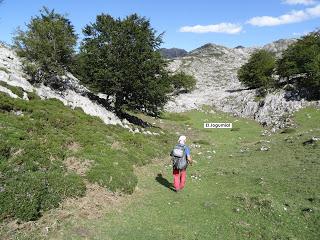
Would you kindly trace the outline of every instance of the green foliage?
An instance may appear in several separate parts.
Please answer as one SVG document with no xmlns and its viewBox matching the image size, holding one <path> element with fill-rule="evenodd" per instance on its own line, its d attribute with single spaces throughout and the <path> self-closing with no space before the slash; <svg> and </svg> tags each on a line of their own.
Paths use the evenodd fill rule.
<svg viewBox="0 0 320 240">
<path fill-rule="evenodd" d="M 32 78 L 32 82 L 44 82 L 50 84 L 50 78 L 54 77 L 57 75 L 63 75 L 70 66 L 76 43 L 77 37 L 74 31 L 74 28 L 67 18 L 45 7 L 40 12 L 40 16 L 33 17 L 27 25 L 27 30 L 25 31 L 19 30 L 14 39 L 18 55 L 24 58 L 24 69 Z"/>
<path fill-rule="evenodd" d="M 86 26 L 83 30 L 85 37 L 81 45 L 80 52 L 76 59 L 77 63 L 74 67 L 73 71 L 83 82 L 113 98 L 116 109 L 123 110 L 124 108 L 141 111 L 154 115 L 158 115 L 168 98 L 167 94 L 170 90 L 170 82 L 166 68 L 166 63 L 157 50 L 162 42 L 162 34 L 156 36 L 155 30 L 151 28 L 149 20 L 134 14 L 122 19 L 115 19 L 109 15 L 102 14 L 97 16 L 96 22 Z"/>
<path fill-rule="evenodd" d="M 273 87 L 275 85 L 275 81 L 272 75 L 274 73 L 275 63 L 275 58 L 272 53 L 265 50 L 259 50 L 253 53 L 248 62 L 241 67 L 238 71 L 238 75 L 239 81 L 243 83 L 246 86 L 253 89 L 257 88 L 261 90 L 262 92 L 268 89 Z"/>
<path fill-rule="evenodd" d="M 189 75 L 181 71 L 181 72 L 176 73 L 171 76 L 170 75 L 171 82 L 175 91 L 181 92 L 181 91 L 185 92 L 189 92 L 193 90 L 195 87 L 196 83 L 196 79 L 191 75 Z"/>
<path fill-rule="evenodd" d="M 297 40 L 297 42 L 289 46 L 287 50 L 285 50 L 282 56 L 277 63 L 277 72 L 280 77 L 284 78 L 288 81 L 297 80 L 296 82 L 299 88 L 307 88 L 311 94 L 317 96 L 315 97 L 320 97 L 320 31 L 315 31 Z"/>
<path fill-rule="evenodd" d="M 83 195 L 85 191 L 85 186 L 79 175 L 78 176 L 70 174 L 66 175 L 59 171 L 52 171 L 46 172 L 36 171 L 38 172 L 31 171 L 23 173 L 18 172 L 13 176 L 3 181 L 4 187 L 4 191 L 0 192 L 1 207 L 0 210 L 0 219 L 7 217 L 13 217 L 24 221 L 35 220 L 41 216 L 42 211 L 57 207 L 61 200 L 67 197 L 74 197 Z"/>
</svg>

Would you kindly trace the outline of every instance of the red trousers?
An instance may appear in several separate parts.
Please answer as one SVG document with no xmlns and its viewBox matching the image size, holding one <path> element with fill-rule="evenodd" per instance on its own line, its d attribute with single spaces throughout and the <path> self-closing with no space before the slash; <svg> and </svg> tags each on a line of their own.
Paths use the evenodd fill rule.
<svg viewBox="0 0 320 240">
<path fill-rule="evenodd" d="M 176 191 L 183 189 L 185 185 L 186 179 L 186 169 L 182 170 L 173 169 L 174 183 L 174 187 Z"/>
</svg>

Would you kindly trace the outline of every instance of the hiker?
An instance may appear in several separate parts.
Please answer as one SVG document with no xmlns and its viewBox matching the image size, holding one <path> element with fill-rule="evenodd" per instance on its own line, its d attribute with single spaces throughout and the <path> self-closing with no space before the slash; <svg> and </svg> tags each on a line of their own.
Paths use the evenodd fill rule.
<svg viewBox="0 0 320 240">
<path fill-rule="evenodd" d="M 189 147 L 185 145 L 186 141 L 186 136 L 180 136 L 178 140 L 178 144 L 175 146 L 171 152 L 170 156 L 172 157 L 173 165 L 174 186 L 176 192 L 183 189 L 185 185 L 186 179 L 186 169 L 188 165 L 188 164 L 192 165 L 192 160 Z"/>
</svg>

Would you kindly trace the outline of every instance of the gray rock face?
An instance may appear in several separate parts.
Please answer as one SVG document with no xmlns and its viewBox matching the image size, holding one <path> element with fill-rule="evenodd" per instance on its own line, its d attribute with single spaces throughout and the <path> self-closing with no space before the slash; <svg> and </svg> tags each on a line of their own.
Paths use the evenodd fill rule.
<svg viewBox="0 0 320 240">
<path fill-rule="evenodd" d="M 199 108 L 203 105 L 210 105 L 222 111 L 232 113 L 237 116 L 252 118 L 265 125 L 270 125 L 279 128 L 286 126 L 290 122 L 289 118 L 291 113 L 301 108 L 312 104 L 320 106 L 319 102 L 309 102 L 302 100 L 295 100 L 287 101 L 286 95 L 291 94 L 282 90 L 267 95 L 264 100 L 257 101 L 255 97 L 255 90 L 248 90 L 241 84 L 237 78 L 237 71 L 243 64 L 247 62 L 251 54 L 256 50 L 261 48 L 235 48 L 231 49 L 226 47 L 213 44 L 207 44 L 190 52 L 187 56 L 173 60 L 169 65 L 169 69 L 174 72 L 179 71 L 183 71 L 194 76 L 197 80 L 196 89 L 189 93 L 179 95 L 167 103 L 165 107 L 166 111 L 181 112 Z M 282 51 L 286 49 L 295 40 L 280 40 L 264 46 L 262 48 L 274 52 L 276 56 L 280 56 Z"/>
<path fill-rule="evenodd" d="M 104 107 L 98 103 L 89 99 L 85 94 L 91 92 L 79 83 L 79 80 L 75 78 L 72 74 L 68 74 L 60 79 L 63 83 L 64 89 L 58 89 L 54 90 L 47 86 L 41 85 L 36 87 L 30 84 L 26 79 L 26 77 L 22 70 L 21 61 L 14 51 L 5 46 L 0 45 L 0 81 L 6 82 L 8 85 L 20 87 L 25 91 L 23 99 L 28 100 L 28 93 L 35 91 L 42 99 L 54 98 L 63 102 L 63 104 L 74 108 L 78 107 L 82 108 L 84 112 L 90 115 L 99 117 L 105 124 L 118 124 L 123 126 L 121 121 L 113 112 L 109 111 Z M 12 97 L 18 97 L 5 87 L 0 87 L 0 91 L 5 93 Z"/>
</svg>

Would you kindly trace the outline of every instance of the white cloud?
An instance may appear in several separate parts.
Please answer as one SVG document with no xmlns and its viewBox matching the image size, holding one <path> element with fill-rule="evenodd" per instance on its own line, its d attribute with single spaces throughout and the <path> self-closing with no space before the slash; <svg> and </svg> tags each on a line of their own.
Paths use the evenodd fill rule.
<svg viewBox="0 0 320 240">
<path fill-rule="evenodd" d="M 242 26 L 237 24 L 227 23 L 220 23 L 218 24 L 202 26 L 204 25 L 186 26 L 181 27 L 179 31 L 182 32 L 202 33 L 219 33 L 236 34 L 241 32 L 242 30 Z"/>
<path fill-rule="evenodd" d="M 307 8 L 303 10 L 297 11 L 291 11 L 290 13 L 282 15 L 278 17 L 266 16 L 262 16 L 254 17 L 246 22 L 252 25 L 261 27 L 264 26 L 274 26 L 293 23 L 305 21 L 314 18 L 320 17 L 320 4 L 316 6 L 311 8 Z"/>
<path fill-rule="evenodd" d="M 299 4 L 306 5 L 311 5 L 316 4 L 316 1 L 312 0 L 284 0 L 282 1 L 284 4 L 295 5 Z"/>
</svg>

